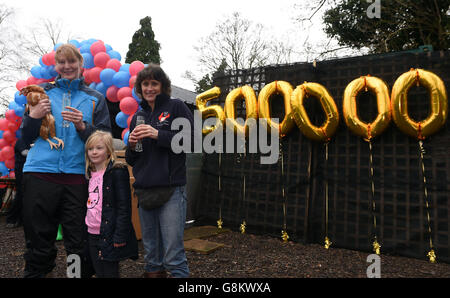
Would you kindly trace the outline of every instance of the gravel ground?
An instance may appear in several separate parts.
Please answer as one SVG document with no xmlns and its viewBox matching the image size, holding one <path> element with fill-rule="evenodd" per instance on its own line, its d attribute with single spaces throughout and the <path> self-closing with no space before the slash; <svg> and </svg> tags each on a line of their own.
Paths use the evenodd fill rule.
<svg viewBox="0 0 450 298">
<path fill-rule="evenodd" d="M 316 244 L 305 245 L 293 242 L 283 243 L 280 239 L 264 236 L 259 236 L 230 231 L 206 239 L 225 245 L 209 254 L 203 254 L 191 251 L 187 251 L 188 264 L 193 278 L 366 278 L 367 267 L 371 264 L 365 261 L 369 253 L 336 248 L 326 250 L 323 246 Z M 395 256 L 381 255 L 381 278 L 450 278 L 450 264 L 442 263 L 431 264 L 426 260 L 422 260 Z M 25 245 L 22 227 L 11 229 L 5 228 L 5 216 L 0 216 L 0 278 L 18 278 L 22 277 L 24 265 L 23 254 Z M 142 242 L 139 240 L 139 259 L 135 261 L 129 260 L 121 262 L 121 278 L 138 278 L 142 274 L 144 263 Z M 55 271 L 55 277 L 66 277 L 66 257 L 62 241 L 57 241 L 58 252 Z"/>
</svg>

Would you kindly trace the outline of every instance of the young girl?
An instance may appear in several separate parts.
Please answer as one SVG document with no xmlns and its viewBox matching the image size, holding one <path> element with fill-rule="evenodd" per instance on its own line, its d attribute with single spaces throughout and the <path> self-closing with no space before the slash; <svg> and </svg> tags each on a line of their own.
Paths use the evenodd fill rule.
<svg viewBox="0 0 450 298">
<path fill-rule="evenodd" d="M 129 173 L 125 164 L 116 162 L 116 157 L 113 146 L 113 140 L 110 133 L 102 131 L 95 131 L 88 139 L 85 147 L 86 169 L 86 176 L 89 180 L 89 198 L 87 202 L 87 211 L 85 221 L 87 226 L 89 254 L 97 277 L 102 278 L 119 278 L 119 261 L 127 258 L 138 259 L 138 251 L 136 235 L 131 220 L 131 195 Z"/>
</svg>

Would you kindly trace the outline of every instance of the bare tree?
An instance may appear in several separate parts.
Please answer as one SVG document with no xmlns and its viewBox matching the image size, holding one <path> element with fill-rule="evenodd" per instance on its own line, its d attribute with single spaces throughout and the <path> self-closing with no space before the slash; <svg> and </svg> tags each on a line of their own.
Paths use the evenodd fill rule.
<svg viewBox="0 0 450 298">
<path fill-rule="evenodd" d="M 207 36 L 200 39 L 199 46 L 193 48 L 198 52 L 199 72 L 205 74 L 201 79 L 196 78 L 195 74 L 191 71 L 185 72 L 185 77 L 191 80 L 198 86 L 208 86 L 204 82 L 209 82 L 212 76 L 216 71 L 245 69 L 263 66 L 268 64 L 281 63 L 287 63 L 291 62 L 293 50 L 292 46 L 280 39 L 275 38 L 269 34 L 267 28 L 260 24 L 255 24 L 251 21 L 242 17 L 240 13 L 235 12 L 218 23 L 212 32 Z M 201 90 L 205 87 L 198 87 L 197 90 Z"/>
<path fill-rule="evenodd" d="M 3 4 L 0 4 L 0 114 L 3 115 L 9 103 L 13 98 L 15 90 L 15 84 L 21 76 L 27 73 L 30 65 L 30 61 L 21 51 L 24 45 L 24 40 L 16 29 L 12 21 L 14 18 L 15 11 L 11 8 Z"/>
</svg>

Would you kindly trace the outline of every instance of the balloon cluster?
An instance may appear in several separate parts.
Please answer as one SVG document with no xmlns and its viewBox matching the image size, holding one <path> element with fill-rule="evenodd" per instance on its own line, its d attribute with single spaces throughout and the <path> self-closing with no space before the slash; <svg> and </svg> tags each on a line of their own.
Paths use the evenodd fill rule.
<svg viewBox="0 0 450 298">
<path fill-rule="evenodd" d="M 122 138 L 126 144 L 129 132 L 129 127 L 132 117 L 140 108 L 140 99 L 136 94 L 134 90 L 134 85 L 137 75 L 146 65 L 140 61 L 135 61 L 129 64 L 120 62 L 121 58 L 120 53 L 112 49 L 112 47 L 100 40 L 94 39 L 89 39 L 80 42 L 76 40 L 71 40 L 68 42 L 78 48 L 84 60 L 83 71 L 83 75 L 87 84 L 92 88 L 102 93 L 104 97 L 111 102 L 119 102 L 120 112 L 116 115 L 115 120 L 118 126 L 123 128 Z M 17 92 L 15 93 L 14 100 L 10 102 L 4 118 L 0 120 L 0 173 L 2 177 L 15 177 L 14 172 L 14 146 L 17 140 L 20 136 L 20 132 L 19 128 L 21 123 L 27 101 L 25 96 L 20 94 L 20 90 L 24 87 L 30 85 L 48 82 L 53 82 L 58 74 L 55 70 L 55 55 L 57 48 L 63 43 L 58 43 L 51 52 L 44 54 L 39 60 L 39 65 L 33 66 L 30 71 L 32 75 L 25 80 L 19 80 L 16 84 Z"/>
</svg>

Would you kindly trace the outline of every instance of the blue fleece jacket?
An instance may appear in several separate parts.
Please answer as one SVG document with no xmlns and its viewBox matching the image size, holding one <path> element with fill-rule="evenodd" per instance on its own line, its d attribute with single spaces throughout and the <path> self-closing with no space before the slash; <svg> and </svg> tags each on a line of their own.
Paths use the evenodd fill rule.
<svg viewBox="0 0 450 298">
<path fill-rule="evenodd" d="M 51 149 L 48 142 L 41 138 L 39 134 L 42 119 L 35 119 L 25 114 L 23 118 L 22 127 L 22 138 L 26 144 L 34 143 L 33 147 L 29 151 L 23 172 L 58 173 L 81 174 L 85 174 L 85 165 L 84 148 L 85 142 L 92 132 L 98 129 L 111 131 L 109 112 L 104 97 L 98 92 L 86 86 L 83 78 L 70 81 L 69 80 L 58 77 L 54 84 L 47 83 L 40 85 L 46 92 L 50 99 L 51 103 L 52 114 L 55 119 L 56 137 L 64 140 L 64 149 Z M 71 94 L 71 106 L 79 110 L 83 113 L 83 118 L 86 128 L 84 131 L 77 131 L 73 123 L 70 123 L 69 127 L 62 127 L 62 98 L 64 93 Z"/>
</svg>

